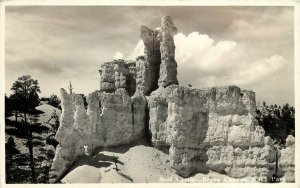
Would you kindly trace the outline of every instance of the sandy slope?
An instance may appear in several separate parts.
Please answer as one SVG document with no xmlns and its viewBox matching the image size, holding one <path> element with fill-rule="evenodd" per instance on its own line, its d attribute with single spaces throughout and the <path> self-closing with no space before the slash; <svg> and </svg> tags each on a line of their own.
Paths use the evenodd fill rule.
<svg viewBox="0 0 300 188">
<path fill-rule="evenodd" d="M 168 155 L 152 147 L 147 146 L 143 141 L 130 146 L 126 146 L 107 149 L 103 149 L 101 150 L 91 157 L 85 157 L 80 159 L 66 176 L 62 180 L 63 183 L 128 183 L 132 182 L 136 183 L 181 182 L 192 182 L 205 183 L 214 182 L 239 181 L 236 179 L 230 178 L 225 175 L 214 172 L 210 172 L 207 174 L 203 174 L 199 173 L 189 178 L 184 179 L 177 175 L 173 169 L 169 165 Z M 116 168 L 115 161 L 117 165 L 117 171 Z"/>
<path fill-rule="evenodd" d="M 45 103 L 43 101 L 41 105 L 36 107 L 36 110 L 38 110 L 42 112 L 43 112 L 43 113 L 39 115 L 39 119 L 38 122 L 43 124 L 48 122 L 48 121 L 51 117 L 54 111 L 55 111 L 59 118 L 60 118 L 61 112 L 61 110 Z M 51 119 L 49 123 L 51 123 L 52 120 Z"/>
<path fill-rule="evenodd" d="M 135 146 L 131 147 L 127 146 L 107 149 L 97 152 L 92 158 L 87 157 L 78 161 L 75 168 L 63 178 L 62 182 L 67 183 L 109 183 L 144 182 L 159 182 L 159 178 L 171 174 L 175 176 L 173 177 L 177 177 L 174 171 L 168 167 L 167 155 L 151 147 L 142 144 Z"/>
</svg>

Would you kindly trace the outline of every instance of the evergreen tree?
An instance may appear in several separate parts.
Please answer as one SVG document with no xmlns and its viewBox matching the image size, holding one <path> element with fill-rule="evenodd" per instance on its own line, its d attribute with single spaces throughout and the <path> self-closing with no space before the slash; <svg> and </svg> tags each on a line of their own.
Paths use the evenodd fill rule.
<svg viewBox="0 0 300 188">
<path fill-rule="evenodd" d="M 279 105 L 275 104 L 269 106 L 264 102 L 263 106 L 256 109 L 256 111 L 258 123 L 260 125 L 265 129 L 266 135 L 268 135 L 275 140 L 275 142 L 282 144 L 286 142 L 285 141 L 288 135 L 295 135 L 295 109 L 288 104 L 283 105 L 283 108 Z"/>
<path fill-rule="evenodd" d="M 52 94 L 48 100 L 48 104 L 54 107 L 61 109 L 60 104 L 61 102 L 57 95 Z"/>
<path fill-rule="evenodd" d="M 36 183 L 36 177 L 34 164 L 33 153 L 32 132 L 31 127 L 28 122 L 27 117 L 28 114 L 34 110 L 35 110 L 36 105 L 37 107 L 39 103 L 39 98 L 38 93 L 40 93 L 40 89 L 37 80 L 32 79 L 30 75 L 26 75 L 19 77 L 13 84 L 13 85 L 11 89 L 13 92 L 13 97 L 15 104 L 18 104 L 19 108 L 18 106 L 19 111 L 23 113 L 23 122 L 26 127 L 27 125 L 27 143 L 29 151 L 30 161 L 31 175 L 31 179 L 32 183 Z"/>
</svg>

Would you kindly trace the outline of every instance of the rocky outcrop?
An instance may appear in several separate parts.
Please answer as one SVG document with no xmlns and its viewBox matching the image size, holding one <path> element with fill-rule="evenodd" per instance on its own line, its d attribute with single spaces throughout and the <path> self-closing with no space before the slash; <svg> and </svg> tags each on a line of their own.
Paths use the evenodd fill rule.
<svg viewBox="0 0 300 188">
<path fill-rule="evenodd" d="M 172 167 L 176 169 L 179 174 L 185 177 L 196 171 L 205 171 L 209 169 L 225 173 L 233 177 L 257 176 L 257 175 L 270 177 L 275 169 L 275 153 L 272 144 L 265 142 L 264 132 L 263 128 L 257 125 L 254 117 L 255 101 L 254 93 L 250 91 L 241 91 L 237 86 L 217 87 L 209 89 L 196 89 L 179 86 L 170 86 L 166 88 L 160 88 L 151 94 L 148 100 L 150 111 L 150 124 L 152 136 L 152 140 L 155 147 L 160 148 L 169 149 L 170 160 Z"/>
<path fill-rule="evenodd" d="M 295 138 L 291 135 L 289 135 L 286 140 L 286 146 L 285 148 L 280 150 L 279 167 L 280 170 L 283 175 L 284 173 L 284 178 L 285 182 L 295 182 Z"/>
<path fill-rule="evenodd" d="M 73 163 L 77 158 L 79 156 L 85 153 L 86 147 L 90 145 L 91 147 L 94 143 L 98 143 L 96 135 L 93 135 L 93 128 L 89 122 L 89 118 L 86 112 L 82 96 L 78 94 L 69 94 L 63 89 L 61 89 L 61 99 L 62 113 L 60 122 L 60 126 L 57 132 L 55 137 L 59 144 L 56 149 L 55 156 L 53 160 L 52 166 L 53 174 L 57 177 L 61 176 Z"/>
<path fill-rule="evenodd" d="M 177 30 L 169 16 L 162 18 L 161 28 L 150 29 L 142 25 L 139 31 L 145 46 L 145 55 L 137 57 L 135 61 L 115 60 L 111 62 L 104 63 L 99 71 L 100 75 L 100 90 L 92 93 L 87 98 L 89 108 L 85 109 L 81 95 L 67 93 L 62 88 L 62 107 L 61 124 L 56 135 L 59 144 L 57 148 L 52 168 L 55 174 L 59 177 L 66 171 L 79 156 L 92 154 L 97 147 L 111 147 L 130 143 L 144 136 L 151 138 L 151 145 L 168 154 L 171 167 L 180 175 L 186 178 L 195 172 L 205 172 L 211 170 L 223 173 L 235 178 L 254 177 L 259 181 L 267 181 L 276 171 L 276 150 L 270 137 L 266 137 L 263 128 L 258 125 L 255 118 L 255 95 L 254 91 L 241 90 L 238 86 L 215 87 L 205 89 L 179 86 L 177 79 L 177 64 L 175 60 L 175 48 L 173 36 Z M 294 181 L 294 140 L 290 136 L 287 141 L 287 147 L 280 151 L 279 169 L 289 182 Z"/>
<path fill-rule="evenodd" d="M 115 93 L 97 92 L 91 93 L 88 97 L 88 110 L 85 109 L 82 96 L 78 94 L 69 94 L 63 89 L 61 89 L 62 109 L 61 124 L 56 134 L 56 138 L 59 143 L 57 147 L 52 167 L 55 175 L 59 177 L 66 171 L 79 156 L 83 155 L 87 155 L 93 152 L 96 147 L 109 147 L 127 144 L 143 136 L 144 134 L 145 115 L 146 101 L 145 97 L 141 95 L 135 95 L 131 97 L 126 93 L 118 93 L 120 86 Z"/>
</svg>

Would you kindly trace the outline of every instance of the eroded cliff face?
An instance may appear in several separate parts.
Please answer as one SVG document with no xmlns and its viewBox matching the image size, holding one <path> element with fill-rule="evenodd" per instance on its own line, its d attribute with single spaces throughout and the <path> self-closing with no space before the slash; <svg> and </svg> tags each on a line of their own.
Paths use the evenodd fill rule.
<svg viewBox="0 0 300 188">
<path fill-rule="evenodd" d="M 99 71 L 100 75 L 100 90 L 89 94 L 87 101 L 89 108 L 85 109 L 81 95 L 69 94 L 63 89 L 61 90 L 62 108 L 61 123 L 56 135 L 58 144 L 52 168 L 54 173 L 58 178 L 82 155 L 88 155 L 94 152 L 95 148 L 117 146 L 127 144 L 143 137 L 150 137 L 151 143 L 154 147 L 168 154 L 171 167 L 175 169 L 179 175 L 186 177 L 195 172 L 206 172 L 210 170 L 225 173 L 229 176 L 238 178 L 245 177 L 256 177 L 259 181 L 263 181 L 271 177 L 276 172 L 276 150 L 270 137 L 266 137 L 263 128 L 258 125 L 255 119 L 255 92 L 243 90 L 236 86 L 218 87 L 203 89 L 178 86 L 177 75 L 177 64 L 175 60 L 175 48 L 173 36 L 177 31 L 170 17 L 164 17 L 161 22 L 161 27 L 153 30 L 141 25 L 139 32 L 145 46 L 145 56 L 137 57 L 135 61 L 116 60 L 104 63 Z M 287 141 L 287 148 L 280 151 L 279 169 L 282 176 L 286 177 L 287 181 L 293 181 L 294 175 L 294 141 L 290 136 Z"/>
<path fill-rule="evenodd" d="M 93 92 L 88 97 L 88 110 L 85 109 L 82 96 L 78 94 L 69 94 L 63 89 L 61 89 L 62 109 L 61 124 L 56 134 L 56 138 L 59 143 L 57 147 L 55 156 L 52 167 L 55 175 L 59 177 L 71 166 L 73 162 L 77 160 L 79 156 L 92 154 L 97 147 L 109 147 L 127 144 L 142 137 L 144 134 L 146 100 L 144 96 L 140 95 L 135 95 L 131 97 L 126 93 L 119 93 L 123 89 L 119 89 L 112 93 L 100 92 Z"/>
<path fill-rule="evenodd" d="M 152 135 L 152 139 L 154 146 L 169 153 L 171 165 L 176 169 L 179 174 L 185 177 L 189 176 L 192 172 L 201 172 L 209 170 L 224 172 L 230 176 L 235 177 L 256 176 L 266 176 L 270 177 L 274 172 L 275 168 L 275 154 L 273 146 L 270 142 L 265 142 L 264 132 L 263 128 L 257 125 L 254 115 L 255 105 L 255 94 L 251 91 L 241 91 L 237 86 L 218 87 L 207 89 L 196 89 L 179 86 L 170 86 L 166 88 L 160 88 L 154 92 L 147 98 L 150 110 L 150 124 Z"/>
</svg>

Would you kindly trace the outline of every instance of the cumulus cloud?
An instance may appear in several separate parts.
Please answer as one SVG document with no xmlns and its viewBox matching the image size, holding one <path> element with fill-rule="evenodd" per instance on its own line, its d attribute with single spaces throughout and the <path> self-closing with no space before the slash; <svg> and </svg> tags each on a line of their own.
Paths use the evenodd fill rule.
<svg viewBox="0 0 300 188">
<path fill-rule="evenodd" d="M 126 58 L 126 59 L 133 60 L 137 57 L 144 54 L 144 45 L 142 40 L 139 40 L 135 47 Z"/>
<path fill-rule="evenodd" d="M 193 32 L 186 36 L 181 33 L 175 35 L 174 39 L 176 47 L 176 57 L 179 66 L 183 67 L 187 66 L 200 69 L 207 71 L 215 71 L 220 69 L 224 66 L 228 66 L 228 64 L 233 62 L 227 62 L 223 59 L 230 53 L 232 54 L 236 49 L 235 48 L 237 44 L 233 41 L 221 41 L 217 43 L 211 38 L 205 34 L 200 34 L 197 32 Z"/>
<path fill-rule="evenodd" d="M 256 92 L 258 101 L 266 100 L 270 102 L 283 101 L 287 101 L 286 97 L 293 98 L 293 93 L 288 91 L 293 90 L 293 79 L 290 75 L 292 71 L 289 67 L 289 64 L 285 57 L 279 54 L 274 54 L 270 56 L 262 58 L 254 56 L 248 53 L 252 47 L 239 42 L 227 40 L 218 41 L 206 34 L 201 34 L 197 32 L 193 32 L 187 35 L 179 33 L 174 36 L 176 59 L 178 66 L 178 77 L 180 85 L 192 84 L 194 86 L 202 88 L 206 87 L 232 85 L 236 85 L 244 89 L 254 90 Z M 140 40 L 126 58 L 131 59 L 144 54 L 144 46 L 142 40 Z M 279 83 L 285 86 L 278 87 L 278 83 Z M 271 95 L 275 92 L 276 96 Z"/>
<path fill-rule="evenodd" d="M 197 32 L 193 32 L 187 35 L 180 33 L 174 36 L 174 40 L 176 48 L 176 59 L 178 66 L 178 72 L 179 82 L 185 85 L 189 83 L 195 86 L 200 86 L 207 87 L 233 84 L 240 85 L 246 85 L 258 82 L 264 78 L 273 74 L 285 65 L 286 61 L 282 56 L 274 54 L 273 56 L 260 59 L 254 59 L 256 58 L 247 56 L 247 49 L 242 45 L 234 41 L 219 41 L 217 42 L 206 34 L 200 34 Z M 129 57 L 133 58 L 143 54 L 144 45 L 140 39 L 135 48 L 130 53 Z M 198 75 L 189 74 L 190 71 Z"/>
</svg>

